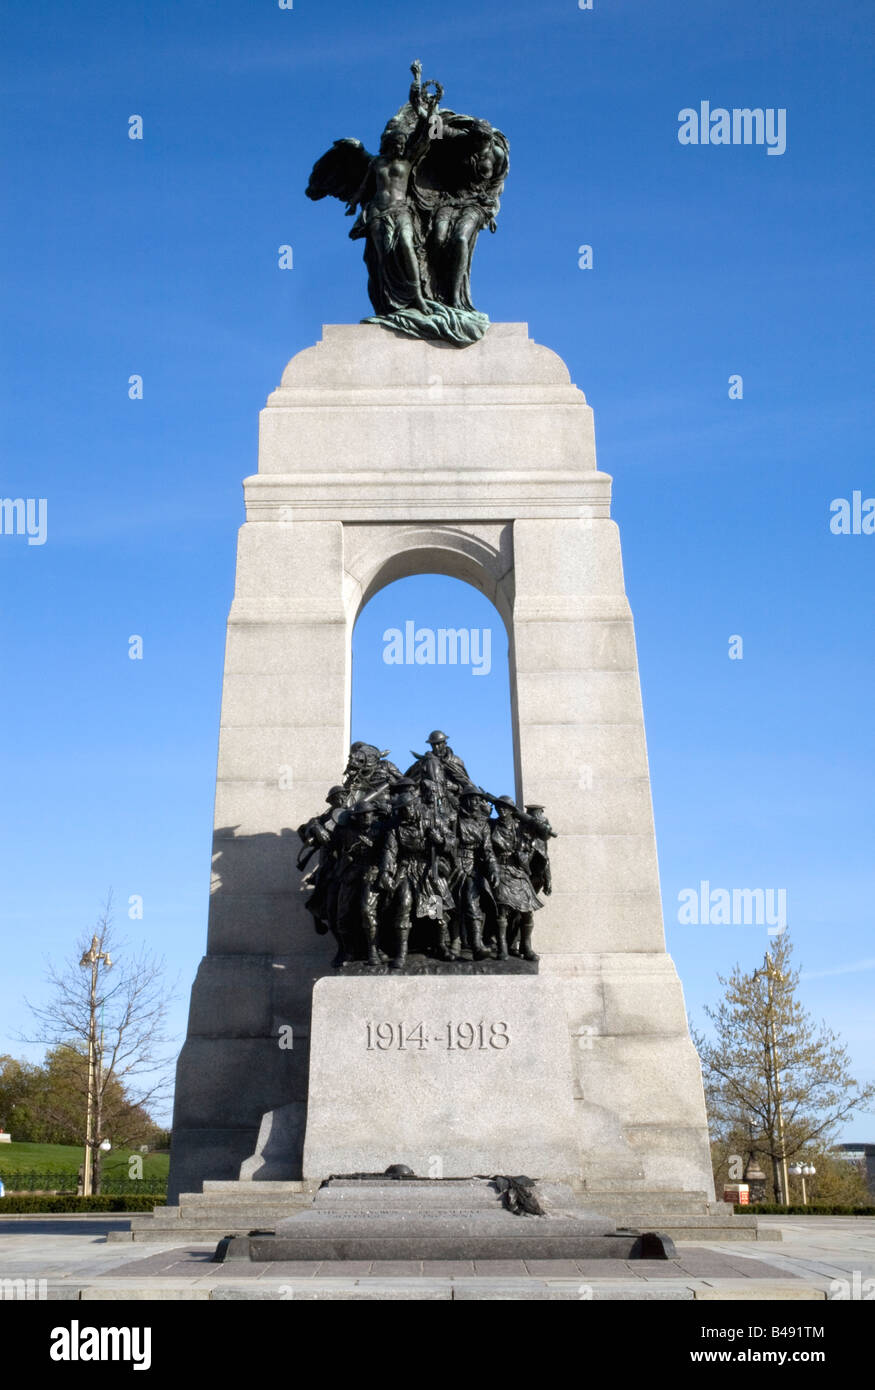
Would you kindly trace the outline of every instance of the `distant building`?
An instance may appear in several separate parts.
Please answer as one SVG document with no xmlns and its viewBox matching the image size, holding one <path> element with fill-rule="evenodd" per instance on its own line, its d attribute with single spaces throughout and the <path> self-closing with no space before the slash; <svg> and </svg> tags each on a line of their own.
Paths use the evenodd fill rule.
<svg viewBox="0 0 875 1390">
<path fill-rule="evenodd" d="M 847 1161 L 859 1164 L 863 1171 L 870 1194 L 875 1198 L 875 1144 L 855 1143 L 844 1143 L 837 1146 L 838 1155 Z"/>
</svg>

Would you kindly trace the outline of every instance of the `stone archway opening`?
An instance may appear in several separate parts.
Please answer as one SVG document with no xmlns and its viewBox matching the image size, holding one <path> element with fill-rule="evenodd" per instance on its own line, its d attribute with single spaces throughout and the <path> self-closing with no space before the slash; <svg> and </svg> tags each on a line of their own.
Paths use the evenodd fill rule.
<svg viewBox="0 0 875 1390">
<path fill-rule="evenodd" d="M 466 674 L 461 688 L 468 687 L 469 701 L 462 706 L 471 716 L 476 709 L 480 720 L 462 719 L 461 728 L 470 729 L 473 741 L 482 738 L 485 729 L 487 743 L 494 746 L 493 730 L 505 728 L 504 752 L 497 761 L 484 760 L 485 772 L 503 773 L 503 788 L 519 797 L 522 786 L 514 630 L 514 564 L 513 525 L 509 523 L 474 522 L 467 524 L 397 521 L 386 524 L 346 524 L 343 532 L 344 594 L 350 655 L 347 691 L 347 729 L 354 728 L 352 701 L 352 645 L 360 617 L 375 596 L 396 582 L 424 576 L 442 577 L 456 597 L 447 599 L 447 615 L 479 597 L 484 617 L 479 621 L 460 624 L 468 629 L 469 655 L 472 627 L 491 631 L 492 669 L 498 652 L 502 671 L 502 679 Z M 440 631 L 459 630 L 460 623 L 438 621 L 439 612 L 430 626 L 434 629 L 435 666 L 416 661 L 416 625 L 413 640 L 413 668 L 440 672 Z M 407 669 L 407 628 L 401 624 L 403 667 Z M 461 756 L 466 757 L 456 730 L 446 730 Z M 417 736 L 420 742 L 437 724 L 428 720 Z M 444 637 L 445 667 L 451 669 L 449 637 Z M 490 688 L 498 692 L 490 709 L 484 695 Z M 476 760 L 468 769 L 476 781 Z M 398 747 L 420 747 L 408 741 Z M 395 702 L 394 687 L 386 695 Z M 479 653 L 483 670 L 482 635 Z M 442 715 L 436 723 L 448 722 Z M 479 689 L 479 701 L 472 698 Z"/>
<path fill-rule="evenodd" d="M 514 730 L 508 629 L 494 603 L 468 581 L 418 568 L 402 578 L 383 577 L 360 607 L 352 637 L 352 673 L 350 739 L 378 743 L 403 770 L 424 749 L 426 737 L 435 728 L 443 729 L 474 780 L 497 795 L 515 792 Z"/>
</svg>

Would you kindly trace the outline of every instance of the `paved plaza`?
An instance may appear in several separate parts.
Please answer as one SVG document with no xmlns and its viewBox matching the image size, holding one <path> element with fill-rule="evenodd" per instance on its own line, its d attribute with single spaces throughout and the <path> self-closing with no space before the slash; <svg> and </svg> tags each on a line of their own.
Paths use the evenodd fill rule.
<svg viewBox="0 0 875 1390">
<path fill-rule="evenodd" d="M 765 1217 L 762 1223 L 780 1228 L 782 1242 L 679 1243 L 673 1261 L 607 1260 L 306 1262 L 259 1264 L 245 1262 L 211 1263 L 211 1246 L 106 1243 L 107 1232 L 127 1230 L 125 1218 L 24 1216 L 0 1220 L 0 1288 L 5 1299 L 20 1297 L 72 1300 L 183 1300 L 297 1299 L 470 1301 L 475 1300 L 708 1300 L 773 1299 L 790 1300 L 863 1299 L 875 1296 L 875 1218 L 831 1217 Z"/>
</svg>

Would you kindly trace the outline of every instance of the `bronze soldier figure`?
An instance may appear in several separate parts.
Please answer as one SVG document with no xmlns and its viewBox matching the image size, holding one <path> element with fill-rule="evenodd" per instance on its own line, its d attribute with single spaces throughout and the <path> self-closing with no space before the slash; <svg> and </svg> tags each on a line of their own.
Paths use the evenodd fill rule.
<svg viewBox="0 0 875 1390">
<path fill-rule="evenodd" d="M 415 789 L 403 790 L 396 798 L 396 808 L 387 834 L 380 867 L 379 885 L 389 895 L 396 954 L 392 963 L 395 969 L 402 968 L 407 958 L 408 942 L 413 919 L 426 918 L 443 926 L 447 913 L 452 911 L 453 902 L 448 883 L 445 862 L 432 855 L 432 849 L 439 851 L 447 847 L 444 832 L 435 824 L 430 824 L 424 815 Z"/>
<path fill-rule="evenodd" d="M 457 862 L 461 878 L 458 894 L 458 914 L 454 921 L 454 934 L 450 943 L 450 958 L 458 959 L 464 946 L 469 946 L 474 959 L 482 960 L 490 954 L 483 941 L 484 903 L 487 898 L 493 898 L 500 885 L 499 867 L 492 846 L 489 801 L 479 788 L 462 791 L 458 823 Z"/>
<path fill-rule="evenodd" d="M 375 794 L 386 794 L 401 778 L 400 770 L 388 759 L 386 751 L 382 752 L 374 745 L 360 741 L 352 743 L 344 775 L 344 784 L 350 802 Z"/>
<path fill-rule="evenodd" d="M 528 817 L 521 818 L 523 851 L 527 853 L 527 868 L 535 891 L 549 896 L 552 891 L 552 875 L 547 844 L 550 838 L 556 838 L 556 834 L 545 814 L 543 806 L 536 804 L 527 804 L 525 808 Z"/>
<path fill-rule="evenodd" d="M 446 808 L 451 808 L 453 815 L 457 812 L 460 792 L 474 786 L 463 762 L 448 744 L 447 736 L 442 730 L 434 730 L 428 737 L 427 742 L 430 746 L 430 752 L 423 754 L 414 754 L 416 760 L 405 774 L 418 788 L 425 779 L 434 785 Z"/>
<path fill-rule="evenodd" d="M 508 959 L 508 927 L 519 937 L 520 954 L 531 961 L 536 958 L 531 945 L 534 912 L 542 907 L 530 879 L 519 858 L 520 840 L 519 810 L 511 797 L 503 796 L 496 799 L 495 806 L 499 818 L 492 828 L 492 845 L 499 868 L 499 884 L 495 891 L 496 909 L 496 959 L 503 960 Z"/>
<path fill-rule="evenodd" d="M 313 855 L 320 849 L 327 849 L 331 842 L 332 836 L 338 822 L 338 812 L 346 803 L 347 795 L 344 786 L 336 785 L 329 790 L 326 800 L 329 804 L 330 810 L 321 814 L 298 827 L 298 834 L 303 843 L 297 858 L 297 867 L 302 871 Z"/>
<path fill-rule="evenodd" d="M 339 867 L 336 914 L 337 934 L 343 961 L 359 959 L 364 953 L 363 946 L 366 941 L 368 958 L 371 964 L 380 964 L 377 948 L 377 916 L 374 884 L 377 878 L 376 862 L 379 856 L 382 833 L 375 805 L 362 801 L 353 808 L 340 828 L 338 850 Z"/>
<path fill-rule="evenodd" d="M 338 967 L 347 957 L 337 920 L 337 903 L 341 870 L 341 861 L 339 855 L 340 829 L 347 819 L 345 790 L 341 785 L 330 788 L 327 798 L 331 809 L 299 827 L 298 831 L 303 843 L 297 859 L 298 868 L 303 869 L 315 852 L 319 853 L 318 865 L 303 878 L 301 885 L 302 891 L 312 888 L 312 892 L 305 905 L 308 911 L 313 915 L 317 932 L 321 935 L 329 933 L 334 937 L 337 949 L 332 963 Z"/>
</svg>

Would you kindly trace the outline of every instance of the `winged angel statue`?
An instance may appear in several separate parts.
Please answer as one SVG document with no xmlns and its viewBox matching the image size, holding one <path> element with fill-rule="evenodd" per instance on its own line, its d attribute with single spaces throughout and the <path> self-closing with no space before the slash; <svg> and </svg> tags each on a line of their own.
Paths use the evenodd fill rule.
<svg viewBox="0 0 875 1390">
<path fill-rule="evenodd" d="M 444 90 L 435 80 L 421 81 L 421 63 L 413 62 L 409 99 L 383 129 L 378 155 L 371 155 L 357 139 L 340 139 L 315 163 L 305 194 L 314 201 L 331 195 L 345 202 L 347 215 L 356 216 L 349 238 L 364 240 L 369 296 L 376 313 L 362 322 L 382 324 L 414 337 L 437 339 L 462 347 L 481 339 L 489 324 L 488 317 L 474 308 L 470 292 L 470 267 L 477 236 L 484 226 L 495 232 L 500 197 L 510 164 L 507 138 L 488 122 L 439 107 Z"/>
</svg>

